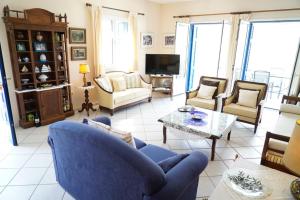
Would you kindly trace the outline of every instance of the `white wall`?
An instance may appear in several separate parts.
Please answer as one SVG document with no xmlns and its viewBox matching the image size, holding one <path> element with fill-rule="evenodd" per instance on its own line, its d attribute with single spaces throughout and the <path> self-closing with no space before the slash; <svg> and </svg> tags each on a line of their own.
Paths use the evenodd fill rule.
<svg viewBox="0 0 300 200">
<path fill-rule="evenodd" d="M 21 10 L 33 8 L 42 8 L 50 11 L 56 14 L 62 14 L 66 13 L 68 18 L 69 27 L 87 28 L 87 61 L 73 61 L 69 60 L 70 75 L 70 79 L 72 84 L 72 92 L 74 108 L 76 109 L 80 108 L 81 104 L 84 100 L 83 91 L 79 90 L 78 86 L 82 85 L 82 75 L 78 73 L 78 68 L 80 63 L 85 62 L 91 65 L 93 57 L 92 59 L 91 31 L 89 19 L 89 15 L 86 8 L 85 3 L 88 2 L 94 5 L 100 5 L 100 0 L 91 0 L 87 1 L 83 0 L 42 0 L 38 1 L 34 0 L 0 0 L 0 9 L 7 5 L 12 9 L 17 10 Z M 101 5 L 137 12 L 145 13 L 145 16 L 139 16 L 139 32 L 153 32 L 155 35 L 159 35 L 159 31 L 160 25 L 159 21 L 160 17 L 160 5 L 146 0 L 101 0 Z M 2 48 L 6 73 L 8 78 L 12 78 L 12 70 L 5 27 L 3 20 L 0 20 L 0 41 Z M 8 81 L 9 91 L 15 123 L 18 124 L 19 119 L 16 100 L 16 96 L 14 92 L 14 84 L 13 79 Z M 139 63 L 140 71 L 144 73 L 144 54 L 147 52 L 155 52 L 159 49 L 158 41 L 154 41 L 154 45 L 153 48 L 147 50 L 139 49 Z M 93 77 L 93 73 L 90 73 L 88 77 L 88 81 L 91 81 Z M 84 45 L 68 45 L 69 50 L 71 46 L 86 46 Z M 94 102 L 96 101 L 94 93 L 91 98 Z M 70 60 L 70 49 L 69 51 L 69 58 Z M 95 71 L 92 68 L 91 71 Z"/>
</svg>

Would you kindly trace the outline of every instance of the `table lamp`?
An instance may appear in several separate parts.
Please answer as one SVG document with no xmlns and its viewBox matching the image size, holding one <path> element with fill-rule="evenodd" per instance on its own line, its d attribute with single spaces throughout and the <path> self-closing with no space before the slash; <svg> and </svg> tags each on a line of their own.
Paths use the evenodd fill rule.
<svg viewBox="0 0 300 200">
<path fill-rule="evenodd" d="M 297 120 L 293 133 L 290 139 L 286 150 L 285 151 L 283 158 L 283 162 L 284 166 L 294 174 L 299 177 L 300 175 L 300 120 Z M 293 195 L 295 199 L 300 200 L 300 179 L 298 178 L 292 182 L 290 187 L 292 195 Z"/>
<path fill-rule="evenodd" d="M 85 78 L 86 73 L 89 73 L 90 71 L 89 65 L 87 64 L 80 64 L 79 71 L 79 73 L 83 74 L 83 79 L 84 85 L 82 86 L 86 87 L 87 86 L 86 77 Z"/>
</svg>

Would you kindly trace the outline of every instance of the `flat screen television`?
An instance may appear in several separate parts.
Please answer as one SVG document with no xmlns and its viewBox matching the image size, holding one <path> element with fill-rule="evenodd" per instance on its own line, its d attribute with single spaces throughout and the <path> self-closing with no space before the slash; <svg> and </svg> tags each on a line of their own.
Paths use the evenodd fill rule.
<svg viewBox="0 0 300 200">
<path fill-rule="evenodd" d="M 146 54 L 146 74 L 153 74 L 172 75 L 177 75 L 179 74 L 180 62 L 180 55 L 168 54 Z"/>
</svg>

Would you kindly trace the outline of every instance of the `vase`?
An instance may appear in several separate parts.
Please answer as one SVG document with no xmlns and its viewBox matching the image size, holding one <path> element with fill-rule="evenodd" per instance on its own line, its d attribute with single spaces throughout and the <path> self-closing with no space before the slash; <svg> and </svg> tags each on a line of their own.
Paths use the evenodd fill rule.
<svg viewBox="0 0 300 200">
<path fill-rule="evenodd" d="M 45 54 L 41 54 L 40 57 L 40 61 L 44 62 L 47 61 L 46 55 Z"/>
<path fill-rule="evenodd" d="M 36 39 L 41 42 L 43 39 L 43 37 L 40 32 L 37 32 L 37 34 Z"/>
</svg>

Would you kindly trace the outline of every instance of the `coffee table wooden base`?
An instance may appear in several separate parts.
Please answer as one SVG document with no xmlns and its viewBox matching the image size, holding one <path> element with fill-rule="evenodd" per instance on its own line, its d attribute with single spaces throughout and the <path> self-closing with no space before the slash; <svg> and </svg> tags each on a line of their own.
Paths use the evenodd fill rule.
<svg viewBox="0 0 300 200">
<path fill-rule="evenodd" d="M 213 161 L 215 157 L 215 151 L 217 139 L 221 139 L 220 138 L 212 136 L 208 139 L 211 139 L 212 141 L 211 156 L 211 161 Z M 163 143 L 166 144 L 167 138 L 167 127 L 165 126 L 163 126 Z M 229 141 L 230 139 L 231 131 L 230 131 L 227 136 L 227 140 Z"/>
</svg>

